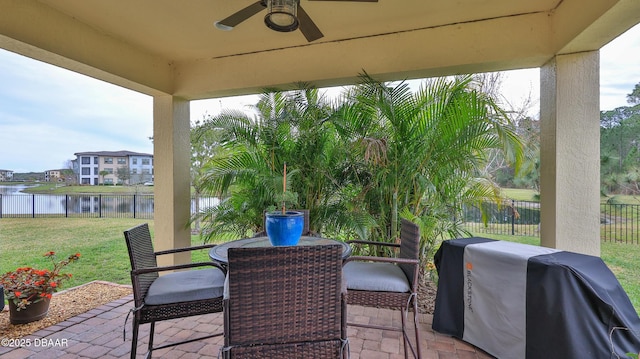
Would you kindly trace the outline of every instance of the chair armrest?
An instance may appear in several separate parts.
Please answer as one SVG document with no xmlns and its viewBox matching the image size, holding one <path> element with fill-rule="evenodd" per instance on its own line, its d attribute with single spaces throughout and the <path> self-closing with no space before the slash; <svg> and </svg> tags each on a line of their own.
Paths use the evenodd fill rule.
<svg viewBox="0 0 640 359">
<path fill-rule="evenodd" d="M 375 245 L 400 248 L 400 244 L 394 243 L 381 242 L 375 241 L 356 240 L 353 240 L 349 241 L 345 241 L 345 243 L 352 244 L 360 244 Z"/>
<path fill-rule="evenodd" d="M 212 248 L 216 246 L 216 244 L 205 244 L 207 245 L 202 245 L 189 247 L 185 247 L 166 250 L 158 251 L 154 252 L 155 256 L 182 252 L 189 251 L 211 248 Z"/>
<path fill-rule="evenodd" d="M 419 264 L 419 259 L 397 258 L 380 257 L 364 256 L 352 256 L 347 258 L 343 261 L 343 265 L 351 261 L 359 261 L 382 262 L 391 263 L 404 264 Z"/>
<path fill-rule="evenodd" d="M 178 265 L 164 266 L 148 268 L 144 268 L 130 271 L 132 275 L 138 275 L 148 273 L 159 272 L 173 270 L 202 267 L 209 266 L 218 268 L 224 272 L 226 276 L 226 270 L 223 266 L 218 263 L 212 262 L 198 262 L 196 263 L 180 264 Z"/>
</svg>

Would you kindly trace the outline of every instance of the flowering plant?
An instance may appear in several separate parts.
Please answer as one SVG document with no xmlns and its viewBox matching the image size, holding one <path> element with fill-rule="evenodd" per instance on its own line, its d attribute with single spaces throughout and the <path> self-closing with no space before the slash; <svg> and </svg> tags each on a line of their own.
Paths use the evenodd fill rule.
<svg viewBox="0 0 640 359">
<path fill-rule="evenodd" d="M 25 309 L 29 305 L 43 300 L 46 298 L 50 299 L 53 293 L 59 289 L 63 280 L 71 278 L 72 274 L 60 273 L 61 269 L 70 263 L 76 261 L 81 257 L 79 253 L 70 255 L 67 259 L 57 262 L 55 259 L 55 252 L 51 251 L 43 255 L 52 261 L 53 265 L 53 270 L 45 269 L 41 270 L 30 267 L 22 267 L 4 274 L 0 278 L 0 283 L 4 288 L 7 299 L 12 301 L 16 306 L 17 310 Z"/>
</svg>

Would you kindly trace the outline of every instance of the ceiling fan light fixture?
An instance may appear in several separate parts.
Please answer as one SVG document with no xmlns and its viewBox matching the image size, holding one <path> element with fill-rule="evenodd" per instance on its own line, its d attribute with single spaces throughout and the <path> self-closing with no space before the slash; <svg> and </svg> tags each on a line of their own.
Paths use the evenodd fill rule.
<svg viewBox="0 0 640 359">
<path fill-rule="evenodd" d="M 265 23 L 270 29 L 281 32 L 288 32 L 296 30 L 299 24 L 297 16 L 297 10 L 298 0 L 267 0 L 267 8 L 268 12 L 264 19 Z"/>
</svg>

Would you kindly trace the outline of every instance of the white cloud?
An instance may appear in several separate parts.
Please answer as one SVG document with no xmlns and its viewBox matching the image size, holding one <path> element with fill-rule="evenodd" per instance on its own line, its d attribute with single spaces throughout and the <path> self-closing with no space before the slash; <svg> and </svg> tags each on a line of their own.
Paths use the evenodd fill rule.
<svg viewBox="0 0 640 359">
<path fill-rule="evenodd" d="M 153 136 L 152 101 L 151 97 L 60 68 L 5 51 L 0 49 L 0 141 L 3 149 L 0 153 L 0 168 L 20 172 L 43 171 L 49 169 L 61 168 L 66 160 L 73 159 L 76 152 L 103 150 L 107 151 L 126 150 L 149 153 L 153 153 L 153 146 L 148 137 Z"/>
<path fill-rule="evenodd" d="M 601 110 L 611 110 L 623 106 L 628 106 L 626 95 L 631 93 L 635 85 L 640 83 L 640 25 L 635 26 L 602 48 L 600 52 L 600 59 L 601 63 L 600 72 L 600 82 L 601 101 L 600 106 Z"/>
</svg>

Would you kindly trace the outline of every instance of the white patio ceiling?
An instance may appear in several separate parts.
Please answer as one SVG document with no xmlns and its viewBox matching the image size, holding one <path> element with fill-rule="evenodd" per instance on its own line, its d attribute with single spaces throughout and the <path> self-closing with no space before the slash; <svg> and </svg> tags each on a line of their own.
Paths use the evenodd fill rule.
<svg viewBox="0 0 640 359">
<path fill-rule="evenodd" d="M 377 2 L 321 1 L 301 0 L 301 4 L 325 36 L 309 44 L 300 31 L 280 33 L 267 29 L 263 21 L 265 10 L 227 32 L 216 29 L 213 23 L 251 4 L 256 0 L 0 0 L 0 47 L 150 94 L 165 93 L 188 99 L 199 99 L 260 92 L 265 87 L 287 88 L 298 81 L 322 86 L 351 84 L 363 69 L 381 80 L 415 78 L 541 66 L 555 55 L 596 50 L 640 21 L 640 2 L 636 0 L 455 0 L 381 0 Z"/>
</svg>

